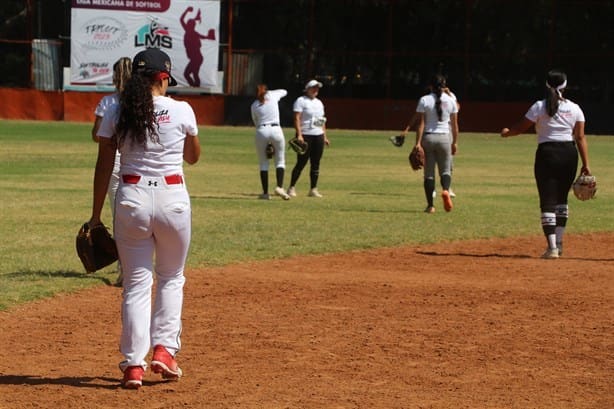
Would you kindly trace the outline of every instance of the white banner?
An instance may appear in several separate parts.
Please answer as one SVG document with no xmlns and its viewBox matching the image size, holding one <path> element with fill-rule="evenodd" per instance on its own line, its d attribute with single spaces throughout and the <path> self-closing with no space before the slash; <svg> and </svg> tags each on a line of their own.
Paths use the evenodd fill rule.
<svg viewBox="0 0 614 409">
<path fill-rule="evenodd" d="M 72 0 L 71 27 L 71 84 L 82 85 L 112 84 L 112 65 L 121 57 L 132 57 L 144 48 L 160 48 L 170 56 L 172 63 L 172 74 L 179 86 L 201 88 L 216 87 L 218 79 L 218 64 L 220 0 Z"/>
</svg>

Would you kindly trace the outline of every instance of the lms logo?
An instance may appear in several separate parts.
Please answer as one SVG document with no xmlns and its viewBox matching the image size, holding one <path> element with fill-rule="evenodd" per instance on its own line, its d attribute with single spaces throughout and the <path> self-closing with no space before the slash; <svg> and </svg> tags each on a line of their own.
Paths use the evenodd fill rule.
<svg viewBox="0 0 614 409">
<path fill-rule="evenodd" d="M 172 48 L 172 39 L 168 27 L 161 27 L 156 20 L 152 19 L 150 23 L 143 26 L 138 30 L 134 38 L 134 43 L 135 47 L 158 48 Z"/>
</svg>

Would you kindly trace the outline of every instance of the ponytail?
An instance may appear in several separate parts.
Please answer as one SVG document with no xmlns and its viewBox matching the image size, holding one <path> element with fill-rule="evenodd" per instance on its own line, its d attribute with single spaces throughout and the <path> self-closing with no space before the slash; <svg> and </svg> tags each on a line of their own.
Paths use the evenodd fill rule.
<svg viewBox="0 0 614 409">
<path fill-rule="evenodd" d="M 122 92 L 127 82 L 131 76 L 131 69 L 132 63 L 130 58 L 126 57 L 121 57 L 113 66 L 113 82 L 119 92 Z"/>
<path fill-rule="evenodd" d="M 442 120 L 443 111 L 441 105 L 441 98 L 444 88 L 446 88 L 446 81 L 444 76 L 440 74 L 437 74 L 432 77 L 430 87 L 431 85 L 431 91 L 436 94 L 436 98 L 435 107 L 439 121 L 443 121 Z"/>
<path fill-rule="evenodd" d="M 560 101 L 564 100 L 562 93 L 567 84 L 567 78 L 566 74 L 558 70 L 551 70 L 547 75 L 545 101 L 547 114 L 551 117 L 557 114 Z"/>
<path fill-rule="evenodd" d="M 159 143 L 158 126 L 154 111 L 152 91 L 153 80 L 152 77 L 144 73 L 134 73 L 125 85 L 124 89 L 120 95 L 120 111 L 117 126 L 118 145 L 121 145 L 126 139 L 132 144 L 137 144 L 144 147 L 148 139 L 155 143 Z"/>
</svg>

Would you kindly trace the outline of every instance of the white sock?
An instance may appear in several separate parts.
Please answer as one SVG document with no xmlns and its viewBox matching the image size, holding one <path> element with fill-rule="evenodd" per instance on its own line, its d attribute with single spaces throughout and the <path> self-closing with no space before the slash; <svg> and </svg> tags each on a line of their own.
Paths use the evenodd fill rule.
<svg viewBox="0 0 614 409">
<path fill-rule="evenodd" d="M 547 234 L 547 239 L 549 248 L 556 248 L 556 234 L 549 234 L 548 236 Z"/>
</svg>

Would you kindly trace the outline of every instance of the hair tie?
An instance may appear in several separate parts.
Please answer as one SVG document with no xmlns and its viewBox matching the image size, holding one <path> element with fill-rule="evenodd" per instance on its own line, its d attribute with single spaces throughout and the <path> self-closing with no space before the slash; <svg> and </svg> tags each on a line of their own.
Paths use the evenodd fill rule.
<svg viewBox="0 0 614 409">
<path fill-rule="evenodd" d="M 561 90 L 565 89 L 567 85 L 567 80 L 564 80 L 561 84 L 555 87 L 551 86 L 547 81 L 546 84 L 547 88 L 551 89 L 555 89 L 560 98 L 563 99 L 562 93 Z"/>
</svg>

